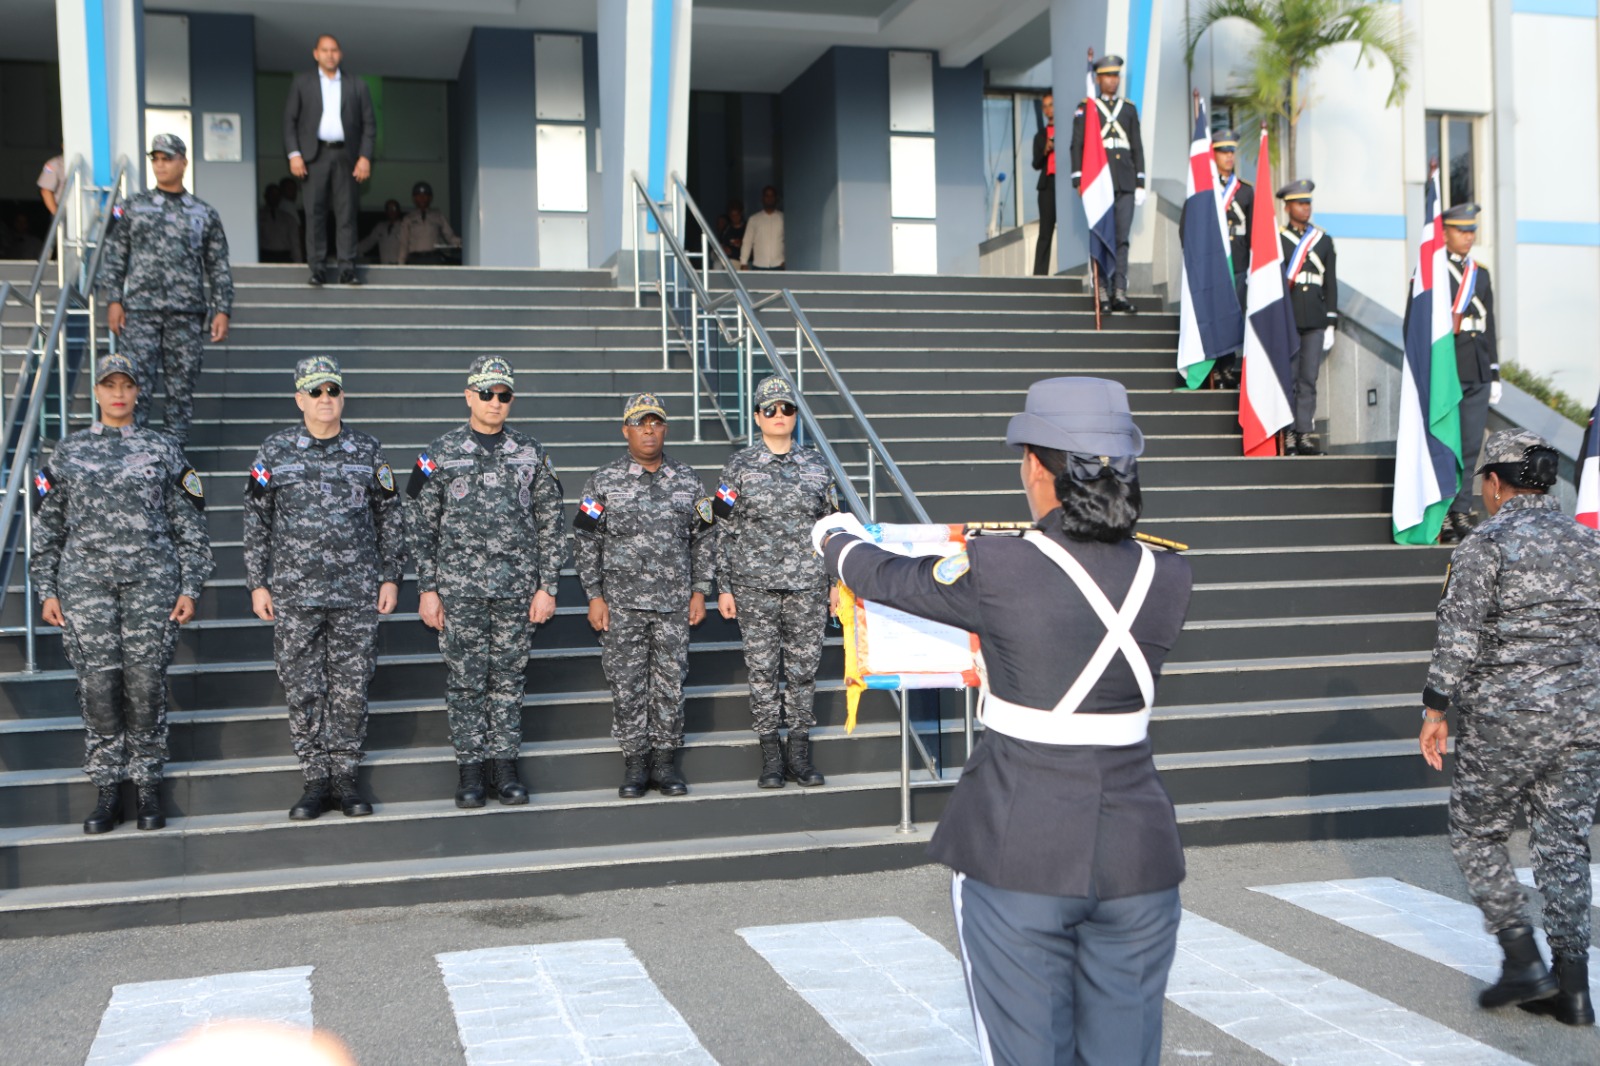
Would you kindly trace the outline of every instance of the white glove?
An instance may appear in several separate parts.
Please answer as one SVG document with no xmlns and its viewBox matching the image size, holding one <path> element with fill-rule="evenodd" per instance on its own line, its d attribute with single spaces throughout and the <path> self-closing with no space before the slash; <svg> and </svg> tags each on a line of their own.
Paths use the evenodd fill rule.
<svg viewBox="0 0 1600 1066">
<path fill-rule="evenodd" d="M 1490 383 L 1489 398 L 1489 405 L 1496 406 L 1500 403 L 1503 393 L 1502 383 L 1499 379 Z"/>
<path fill-rule="evenodd" d="M 811 538 L 815 551 L 820 555 L 823 550 L 823 543 L 827 536 L 834 532 L 843 532 L 852 534 L 870 543 L 873 539 L 862 524 L 854 515 L 847 512 L 838 512 L 819 519 L 813 526 Z"/>
<path fill-rule="evenodd" d="M 1146 189 L 1139 187 L 1134 190 L 1134 201 L 1136 207 L 1142 207 L 1146 201 L 1147 195 Z"/>
<path fill-rule="evenodd" d="M 1333 348 L 1335 341 L 1335 327 L 1331 325 L 1326 327 L 1324 334 L 1324 350 L 1329 352 Z"/>
</svg>

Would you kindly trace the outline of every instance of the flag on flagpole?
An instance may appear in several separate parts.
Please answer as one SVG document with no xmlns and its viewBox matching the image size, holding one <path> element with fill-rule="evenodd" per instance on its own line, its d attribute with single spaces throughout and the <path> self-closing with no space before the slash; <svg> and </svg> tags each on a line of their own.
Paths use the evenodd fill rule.
<svg viewBox="0 0 1600 1066">
<path fill-rule="evenodd" d="M 1262 192 L 1271 187 L 1267 129 L 1262 126 L 1257 163 L 1257 193 L 1252 210 L 1250 268 L 1248 277 L 1238 420 L 1242 431 L 1244 456 L 1276 456 L 1278 431 L 1292 423 L 1292 360 L 1300 339 L 1286 287 L 1273 200 Z"/>
<path fill-rule="evenodd" d="M 1115 249 L 1114 190 L 1103 139 L 1099 108 L 1095 103 L 1096 91 L 1092 62 L 1087 79 L 1087 96 L 1080 106 L 1084 119 L 1084 136 L 1079 187 L 1090 235 L 1090 259 L 1098 266 L 1101 291 L 1109 299 L 1107 289 L 1115 269 Z"/>
<path fill-rule="evenodd" d="M 1216 359 L 1239 350 L 1243 342 L 1244 323 L 1234 284 L 1225 216 L 1216 190 L 1218 182 L 1205 103 L 1197 101 L 1187 180 L 1187 195 L 1182 218 L 1182 280 L 1177 368 L 1187 388 L 1196 389 L 1206 380 Z"/>
<path fill-rule="evenodd" d="M 1585 432 L 1579 458 L 1577 474 L 1577 501 L 1575 518 L 1578 522 L 1591 528 L 1600 528 L 1600 434 L 1596 434 L 1596 422 L 1600 417 L 1600 401 L 1598 401 Z"/>
<path fill-rule="evenodd" d="M 1393 508 L 1393 539 L 1400 544 L 1431 544 L 1437 541 L 1445 515 L 1459 488 L 1461 473 L 1461 440 L 1459 407 L 1462 396 L 1457 368 L 1437 165 L 1433 166 L 1425 196 L 1425 230 L 1412 280 L 1406 317 Z"/>
</svg>

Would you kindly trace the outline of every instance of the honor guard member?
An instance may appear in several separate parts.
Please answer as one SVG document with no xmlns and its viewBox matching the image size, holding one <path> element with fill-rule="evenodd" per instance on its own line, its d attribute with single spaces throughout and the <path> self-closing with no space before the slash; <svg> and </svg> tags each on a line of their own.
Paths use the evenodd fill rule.
<svg viewBox="0 0 1600 1066">
<path fill-rule="evenodd" d="M 1326 353 L 1333 347 L 1337 313 L 1336 256 L 1332 237 L 1311 223 L 1314 182 L 1303 179 L 1283 185 L 1275 195 L 1283 201 L 1288 220 L 1279 233 L 1289 296 L 1299 334 L 1299 346 L 1294 358 L 1294 419 L 1287 437 L 1286 454 L 1309 456 L 1323 455 L 1314 433 L 1319 373 Z"/>
<path fill-rule="evenodd" d="M 411 264 L 440 264 L 446 262 L 439 246 L 446 245 L 459 248 L 462 240 L 454 232 L 443 213 L 431 209 L 433 194 L 430 183 L 419 181 L 413 187 L 412 196 L 416 208 L 408 213 L 401 222 L 399 246 L 399 262 Z"/>
<path fill-rule="evenodd" d="M 718 610 L 724 618 L 739 622 L 751 695 L 751 711 L 762 754 L 759 788 L 782 788 L 786 776 L 804 786 L 822 785 L 825 779 L 810 762 L 810 732 L 815 723 L 814 695 L 829 610 L 837 611 L 838 600 L 809 541 L 812 525 L 819 519 L 838 510 L 835 480 L 818 450 L 793 442 L 799 408 L 788 382 L 774 375 L 757 384 L 754 395 L 756 421 L 762 441 L 733 454 L 725 465 L 712 503 L 717 529 Z M 779 741 L 780 719 L 788 723 L 787 753 Z M 779 696 L 780 661 L 786 685 Z"/>
<path fill-rule="evenodd" d="M 274 624 L 274 649 L 279 678 L 285 692 L 291 740 L 305 780 L 304 793 L 288 814 L 294 820 L 315 819 L 334 801 L 347 817 L 372 813 L 355 782 L 368 720 L 367 689 L 374 672 L 379 617 L 395 610 L 404 557 L 404 517 L 393 474 L 378 440 L 341 422 L 346 399 L 339 364 L 329 356 L 301 359 L 295 369 L 295 400 L 303 415 L 303 424 L 275 432 L 265 440 L 249 472 L 243 507 L 243 548 L 253 613 Z"/>
<path fill-rule="evenodd" d="M 1500 381 L 1493 290 L 1489 271 L 1476 263 L 1472 255 L 1481 208 L 1475 204 L 1460 204 L 1446 210 L 1443 214 L 1458 373 L 1463 395 L 1460 410 L 1463 470 L 1475 469 L 1487 425 L 1488 407 L 1498 403 L 1502 387 Z M 1449 544 L 1461 540 L 1472 529 L 1473 479 L 1466 476 L 1450 508 L 1440 541 Z"/>
<path fill-rule="evenodd" d="M 525 804 L 529 796 L 516 767 L 522 736 L 521 716 L 530 646 L 530 624 L 544 624 L 554 616 L 560 572 L 568 553 L 561 484 L 540 442 L 504 424 L 514 397 L 514 377 L 507 359 L 481 355 L 470 366 L 465 393 L 470 423 L 437 438 L 418 458 L 407 486 L 407 529 L 418 576 L 420 620 L 441 632 L 440 645 L 447 668 L 447 714 L 459 772 L 456 806 L 471 808 L 485 805 L 485 769 L 489 786 L 504 804 Z"/>
<path fill-rule="evenodd" d="M 202 483 L 170 436 L 135 424 L 138 387 L 135 366 L 124 354 L 103 357 L 97 367 L 95 393 L 101 420 L 61 441 L 32 481 L 35 513 L 30 576 L 40 598 L 44 623 L 61 627 L 65 651 L 77 675 L 79 703 L 86 727 L 85 770 L 98 790 L 98 803 L 84 823 L 85 833 L 107 833 L 124 819 L 120 782 L 126 778 L 136 785 L 138 828 L 155 830 L 165 825 L 159 796 L 167 745 L 167 674 L 179 626 L 195 617 L 195 603 L 214 566 L 204 515 Z"/>
<path fill-rule="evenodd" d="M 613 735 L 625 756 L 625 776 L 618 795 L 638 799 L 652 786 L 666 796 L 684 796 L 688 786 L 675 764 L 684 739 L 683 684 L 687 676 L 690 629 L 705 618 L 705 597 L 713 588 L 714 548 L 712 504 L 695 469 L 663 452 L 668 430 L 665 408 L 655 394 L 639 393 L 624 404 L 623 429 L 627 453 L 595 471 L 586 482 L 574 523 L 578 574 L 588 601 L 588 623 L 601 634 L 603 667 L 614 699 Z"/>
<path fill-rule="evenodd" d="M 1249 272 L 1254 186 L 1240 177 L 1236 169 L 1238 135 L 1235 130 L 1227 129 L 1213 134 L 1212 151 L 1219 181 L 1216 190 L 1227 231 L 1236 295 L 1241 309 L 1247 309 L 1247 285 Z M 1216 362 L 1217 385 L 1227 388 L 1237 387 L 1240 378 L 1238 354 L 1224 356 Z M 1180 211 L 1179 233 L 1181 242 L 1187 203 Z"/>
<path fill-rule="evenodd" d="M 147 423 L 156 385 L 165 379 L 164 428 L 184 448 L 193 414 L 193 388 L 201 370 L 208 315 L 210 342 L 219 343 L 227 339 L 234 292 L 226 238 L 218 211 L 185 190 L 183 182 L 188 163 L 184 141 L 172 134 L 158 134 L 153 138 L 149 155 L 157 182 L 157 189 L 133 195 L 114 208 L 117 219 L 108 236 L 103 269 L 108 328 L 120 338 L 120 351 L 131 358 L 139 376 L 138 425 Z"/>
<path fill-rule="evenodd" d="M 1142 506 L 1135 460 L 1144 447 L 1121 384 L 1089 377 L 1037 381 L 1008 427 L 1006 443 L 1023 448 L 1020 477 L 1036 526 L 1022 535 L 970 537 L 966 551 L 945 559 L 901 557 L 870 544 L 850 515 L 822 519 L 813 532 L 829 571 L 865 598 L 976 633 L 981 640 L 982 717 L 986 730 L 968 762 L 930 845 L 929 856 L 953 869 L 952 904 L 985 1063 L 1157 1064 L 1160 1053 L 1164 988 L 1175 950 L 1184 862 L 1173 806 L 1156 773 L 1147 728 L 1159 674 L 1184 622 L 1193 580 L 1186 559 L 1151 551 L 1132 536 Z"/>
<path fill-rule="evenodd" d="M 1453 704 L 1460 711 L 1449 812 L 1451 847 L 1469 890 L 1505 953 L 1501 977 L 1478 998 L 1484 1008 L 1515 1003 L 1573 1025 L 1594 1024 L 1587 969 L 1591 924 L 1590 833 L 1600 792 L 1600 535 L 1565 516 L 1547 491 L 1556 484 L 1559 456 L 1543 439 L 1523 429 L 1491 434 L 1483 450 L 1481 496 L 1489 517 L 1455 549 L 1437 618 L 1438 632 L 1425 688 L 1421 749 L 1430 767 L 1440 770 L 1448 736 L 1446 709 Z M 1554 957 L 1555 975 L 1549 973 L 1537 947 L 1507 841 L 1519 814 L 1528 818 L 1534 880 L 1544 900 L 1543 926 Z"/>
<path fill-rule="evenodd" d="M 1129 242 L 1134 208 L 1143 205 L 1146 197 L 1145 163 L 1137 109 L 1133 103 L 1117 95 L 1124 63 L 1121 57 L 1109 55 L 1093 64 L 1098 94 L 1092 101 L 1084 101 L 1075 112 L 1070 143 L 1073 189 L 1079 189 L 1083 162 L 1084 134 L 1084 108 L 1091 104 L 1099 109 L 1101 131 L 1114 191 L 1113 213 L 1116 238 L 1116 268 L 1112 279 L 1103 279 L 1102 300 L 1111 311 L 1134 312 L 1134 305 L 1127 299 Z"/>
</svg>

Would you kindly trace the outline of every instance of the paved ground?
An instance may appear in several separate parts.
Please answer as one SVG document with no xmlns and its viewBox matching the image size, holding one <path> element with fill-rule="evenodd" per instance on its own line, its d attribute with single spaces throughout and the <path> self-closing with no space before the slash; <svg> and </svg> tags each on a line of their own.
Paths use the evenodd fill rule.
<svg viewBox="0 0 1600 1066">
<path fill-rule="evenodd" d="M 493 1061 L 465 1009 L 453 1009 L 451 995 L 481 992 L 468 976 L 447 989 L 436 955 L 447 954 L 470 971 L 484 949 L 583 942 L 579 947 L 509 954 L 536 960 L 540 979 L 561 982 L 561 957 L 593 978 L 598 952 L 620 967 L 609 994 L 643 997 L 620 1013 L 637 1019 L 652 1010 L 682 1022 L 653 1029 L 660 1053 L 641 1060 L 745 1064 L 926 1063 L 942 1057 L 927 1049 L 895 1055 L 883 1050 L 911 1009 L 932 1011 L 910 1027 L 947 1052 L 942 1061 L 972 1061 L 964 1019 L 948 1011 L 956 945 L 943 870 L 927 869 L 829 879 L 687 886 L 486 903 L 379 909 L 0 942 L 0 1062 L 47 1066 L 120 1061 L 109 1049 L 135 989 L 110 1011 L 113 986 L 310 966 L 307 1002 L 317 1025 L 343 1037 L 362 1064 L 463 1064 L 463 1032 L 479 1045 L 471 1062 Z M 1575 1031 L 1516 1011 L 1482 1012 L 1472 1002 L 1481 983 L 1465 972 L 1493 943 L 1457 906 L 1466 894 L 1442 838 L 1353 842 L 1329 841 L 1192 850 L 1183 903 L 1190 914 L 1167 1008 L 1164 1063 L 1362 1062 L 1600 1064 L 1600 1030 Z M 857 919 L 904 920 L 803 928 L 791 941 L 859 954 L 861 971 L 889 981 L 827 991 L 773 948 L 786 930 L 752 934 L 750 929 Z M 897 939 L 896 957 L 877 969 L 870 940 L 886 932 Z M 306 982 L 294 974 L 269 976 L 280 991 Z M 1287 885 L 1279 897 L 1251 889 Z M 1405 938 L 1422 926 L 1433 931 L 1415 942 Z M 851 1013 L 849 998 L 874 1005 Z M 675 1038 L 690 1048 L 674 1058 Z"/>
</svg>

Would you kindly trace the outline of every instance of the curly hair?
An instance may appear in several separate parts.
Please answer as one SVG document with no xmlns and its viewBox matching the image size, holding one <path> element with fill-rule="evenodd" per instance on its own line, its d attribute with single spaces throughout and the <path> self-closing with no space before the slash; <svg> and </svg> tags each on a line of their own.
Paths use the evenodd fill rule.
<svg viewBox="0 0 1600 1066">
<path fill-rule="evenodd" d="M 1061 450 L 1031 445 L 1025 446 L 1053 476 L 1055 492 L 1063 510 L 1063 532 L 1072 539 L 1108 543 L 1117 543 L 1130 537 L 1142 513 L 1142 494 L 1136 474 L 1125 482 L 1114 476 L 1108 468 L 1095 480 L 1081 481 L 1074 478 L 1068 468 L 1067 454 Z"/>
</svg>

